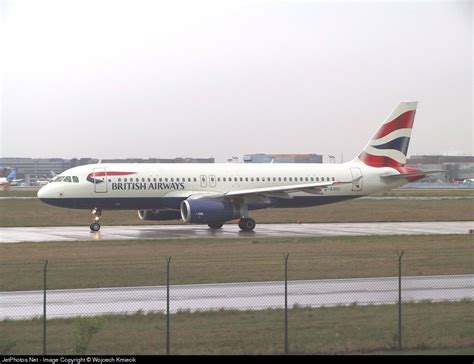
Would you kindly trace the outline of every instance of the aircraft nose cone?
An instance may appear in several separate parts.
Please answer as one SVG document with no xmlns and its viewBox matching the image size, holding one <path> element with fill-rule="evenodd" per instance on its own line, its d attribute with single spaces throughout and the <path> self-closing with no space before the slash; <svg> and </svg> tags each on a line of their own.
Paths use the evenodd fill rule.
<svg viewBox="0 0 474 364">
<path fill-rule="evenodd" d="M 51 188 L 49 185 L 49 184 L 40 188 L 37 194 L 38 199 L 42 200 L 53 197 L 51 193 Z"/>
</svg>

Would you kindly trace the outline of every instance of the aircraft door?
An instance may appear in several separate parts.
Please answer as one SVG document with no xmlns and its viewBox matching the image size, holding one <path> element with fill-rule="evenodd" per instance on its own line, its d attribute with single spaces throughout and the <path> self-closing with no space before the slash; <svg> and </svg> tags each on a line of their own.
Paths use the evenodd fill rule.
<svg viewBox="0 0 474 364">
<path fill-rule="evenodd" d="M 105 168 L 94 168 L 93 171 L 94 191 L 96 193 L 106 193 L 107 191 L 107 173 Z"/>
<path fill-rule="evenodd" d="M 362 191 L 363 185 L 363 176 L 360 168 L 356 167 L 351 167 L 350 169 L 352 176 L 352 191 Z"/>
</svg>

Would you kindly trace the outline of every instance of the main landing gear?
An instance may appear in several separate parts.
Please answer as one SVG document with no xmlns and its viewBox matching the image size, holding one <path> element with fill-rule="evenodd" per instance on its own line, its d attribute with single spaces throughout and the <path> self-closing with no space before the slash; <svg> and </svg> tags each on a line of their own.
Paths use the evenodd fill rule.
<svg viewBox="0 0 474 364">
<path fill-rule="evenodd" d="M 91 232 L 95 232 L 99 231 L 101 226 L 100 227 L 99 220 L 102 212 L 100 209 L 96 208 L 95 208 L 91 211 L 94 218 L 94 219 L 92 223 L 90 224 L 90 228 Z"/>
<path fill-rule="evenodd" d="M 255 229 L 256 223 L 254 219 L 246 217 L 244 217 L 240 219 L 238 224 L 241 230 L 244 231 L 251 231 Z M 209 228 L 214 229 L 214 230 L 222 228 L 223 224 L 224 223 L 210 223 L 208 224 Z"/>
<path fill-rule="evenodd" d="M 240 219 L 238 224 L 241 230 L 244 231 L 251 231 L 255 229 L 256 223 L 254 219 L 246 217 Z"/>
</svg>

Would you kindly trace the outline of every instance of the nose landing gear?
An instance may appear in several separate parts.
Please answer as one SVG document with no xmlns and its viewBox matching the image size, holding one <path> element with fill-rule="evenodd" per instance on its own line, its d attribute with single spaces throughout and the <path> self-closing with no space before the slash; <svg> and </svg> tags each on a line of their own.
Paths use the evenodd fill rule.
<svg viewBox="0 0 474 364">
<path fill-rule="evenodd" d="M 94 221 L 90 224 L 90 228 L 91 232 L 95 232 L 99 231 L 101 226 L 100 226 L 99 222 L 102 211 L 100 209 L 96 208 L 94 208 L 91 212 L 94 217 Z"/>
</svg>

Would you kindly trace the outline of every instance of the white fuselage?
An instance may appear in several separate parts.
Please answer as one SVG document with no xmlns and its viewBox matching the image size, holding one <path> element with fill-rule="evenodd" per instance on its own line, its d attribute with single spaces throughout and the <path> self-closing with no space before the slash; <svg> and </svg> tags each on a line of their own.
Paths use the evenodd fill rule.
<svg viewBox="0 0 474 364">
<path fill-rule="evenodd" d="M 190 164 L 101 164 L 80 166 L 67 170 L 39 191 L 38 196 L 44 202 L 61 207 L 91 209 L 174 209 L 179 210 L 181 201 L 205 194 L 226 193 L 233 191 L 253 191 L 270 187 L 293 186 L 322 182 L 342 182 L 311 192 L 294 190 L 284 194 L 277 193 L 261 196 L 257 193 L 250 194 L 245 200 L 249 210 L 272 207 L 304 207 L 325 204 L 355 198 L 402 185 L 408 181 L 400 181 L 388 183 L 379 177 L 383 174 L 397 173 L 393 168 L 375 168 L 360 164 L 298 164 L 268 163 L 244 164 L 240 163 Z"/>
</svg>

